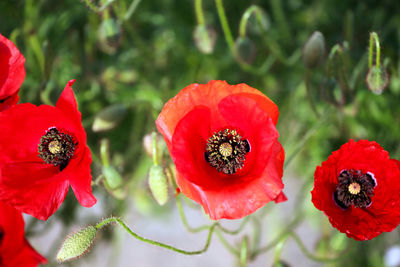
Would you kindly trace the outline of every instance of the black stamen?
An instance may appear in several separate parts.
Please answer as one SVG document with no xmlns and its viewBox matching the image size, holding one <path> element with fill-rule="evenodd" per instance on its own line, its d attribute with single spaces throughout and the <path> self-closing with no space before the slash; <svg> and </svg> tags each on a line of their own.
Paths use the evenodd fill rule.
<svg viewBox="0 0 400 267">
<path fill-rule="evenodd" d="M 336 191 L 334 193 L 334 200 L 339 207 L 346 209 L 353 204 L 355 208 L 364 208 L 368 207 L 372 203 L 371 199 L 374 195 L 373 190 L 376 185 L 376 183 L 373 178 L 369 173 L 364 173 L 360 170 L 355 170 L 352 169 L 348 170 L 343 170 L 340 174 L 338 178 L 338 183 L 336 187 Z"/>
<path fill-rule="evenodd" d="M 250 145 L 248 140 L 243 140 L 236 130 L 225 129 L 224 131 L 220 131 L 216 133 L 208 139 L 206 150 L 204 154 L 205 159 L 211 166 L 216 168 L 217 170 L 226 174 L 233 174 L 235 173 L 244 166 L 245 158 L 245 154 L 250 151 Z"/>
<path fill-rule="evenodd" d="M 48 130 L 45 135 L 42 136 L 40 143 L 38 146 L 39 157 L 47 164 L 51 164 L 55 166 L 59 166 L 61 171 L 67 166 L 70 160 L 74 154 L 76 147 L 78 143 L 74 141 L 73 137 L 69 134 L 60 131 L 54 127 Z"/>
</svg>

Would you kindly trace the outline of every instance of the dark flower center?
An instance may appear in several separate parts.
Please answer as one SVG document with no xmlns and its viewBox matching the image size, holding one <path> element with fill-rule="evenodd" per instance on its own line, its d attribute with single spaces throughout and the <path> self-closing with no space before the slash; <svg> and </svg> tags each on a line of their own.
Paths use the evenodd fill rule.
<svg viewBox="0 0 400 267">
<path fill-rule="evenodd" d="M 40 143 L 38 146 L 39 157 L 47 164 L 52 164 L 55 166 L 60 166 L 60 171 L 62 171 L 68 164 L 73 155 L 75 150 L 78 143 L 74 141 L 73 137 L 66 133 L 60 132 L 57 128 L 53 127 L 46 131 L 46 134 L 41 137 Z"/>
<path fill-rule="evenodd" d="M 236 130 L 227 129 L 215 133 L 208 139 L 207 144 L 205 151 L 205 159 L 211 166 L 215 168 L 220 172 L 227 174 L 232 174 L 236 173 L 238 169 L 240 169 L 244 166 L 245 158 L 245 154 L 250 151 L 250 145 L 248 140 L 242 140 L 242 137 L 238 134 Z"/>
<path fill-rule="evenodd" d="M 364 208 L 368 207 L 371 203 L 371 198 L 374 194 L 373 191 L 376 186 L 376 181 L 371 172 L 364 173 L 360 170 L 349 169 L 351 170 L 343 170 L 340 174 L 338 178 L 339 183 L 337 184 L 335 193 L 334 194 L 334 199 L 337 205 L 346 210 L 349 206 L 354 205 L 355 208 Z"/>
</svg>

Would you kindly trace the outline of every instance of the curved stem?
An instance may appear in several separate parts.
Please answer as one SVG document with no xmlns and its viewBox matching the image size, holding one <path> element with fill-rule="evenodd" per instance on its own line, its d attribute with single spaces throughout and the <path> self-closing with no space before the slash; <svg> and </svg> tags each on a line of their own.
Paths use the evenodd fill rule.
<svg viewBox="0 0 400 267">
<path fill-rule="evenodd" d="M 239 256 L 239 252 L 236 248 L 232 247 L 229 243 L 224 237 L 221 232 L 217 230 L 216 232 L 217 236 L 221 243 L 222 244 L 229 250 L 227 251 L 229 251 L 234 255 Z"/>
<path fill-rule="evenodd" d="M 255 5 L 251 5 L 244 13 L 240 21 L 239 28 L 239 33 L 240 37 L 245 37 L 246 35 L 246 30 L 248 21 L 253 12 L 257 11 L 258 9 L 259 8 Z"/>
<path fill-rule="evenodd" d="M 370 69 L 373 65 L 373 61 L 374 45 L 375 44 L 376 53 L 375 66 L 378 68 L 380 68 L 380 46 L 379 39 L 378 35 L 374 32 L 373 31 L 370 35 L 369 54 L 369 67 Z"/>
<path fill-rule="evenodd" d="M 297 244 L 305 256 L 314 261 L 323 262 L 332 262 L 337 261 L 343 258 L 343 254 L 347 253 L 349 251 L 347 248 L 347 247 L 341 252 L 340 252 L 334 257 L 329 258 L 315 255 L 308 250 L 305 245 L 297 234 L 293 232 L 289 233 L 289 234 L 294 240 Z"/>
<path fill-rule="evenodd" d="M 253 252 L 251 255 L 251 259 L 253 259 L 260 254 L 266 252 L 274 247 L 284 238 L 300 223 L 301 219 L 301 213 L 298 213 L 291 223 L 289 223 L 286 227 L 275 239 L 265 246 L 253 251 Z"/>
<path fill-rule="evenodd" d="M 190 226 L 185 215 L 182 205 L 181 198 L 179 195 L 176 202 L 180 217 L 183 223 L 187 230 L 193 233 L 201 232 L 210 228 L 210 225 L 203 225 L 195 228 Z M 214 223 L 220 230 L 226 234 L 234 235 L 237 234 L 243 230 L 250 218 L 250 216 L 246 216 L 243 220 L 239 227 L 235 230 L 230 230 L 225 228 L 218 222 Z"/>
<path fill-rule="evenodd" d="M 226 17 L 225 10 L 223 5 L 222 0 L 215 0 L 218 14 L 220 21 L 224 34 L 226 42 L 227 42 L 229 47 L 232 52 L 233 54 L 235 50 L 234 47 L 234 40 Z"/>
<path fill-rule="evenodd" d="M 204 225 L 197 227 L 194 228 L 190 226 L 184 213 L 184 212 L 181 201 L 181 197 L 179 195 L 176 199 L 176 201 L 180 217 L 182 221 L 182 222 L 187 230 L 193 233 L 195 233 L 203 231 L 208 229 L 211 227 L 208 225 Z"/>
<path fill-rule="evenodd" d="M 250 218 L 250 216 L 246 216 L 241 223 L 241 225 L 235 230 L 231 230 L 224 228 L 219 222 L 218 225 L 219 229 L 226 234 L 235 235 L 242 231 L 243 229 L 246 225 Z"/>
<path fill-rule="evenodd" d="M 195 251 L 188 251 L 177 248 L 160 242 L 145 238 L 139 235 L 134 232 L 119 218 L 114 217 L 110 217 L 105 219 L 97 224 L 95 225 L 96 229 L 100 229 L 106 225 L 112 223 L 117 223 L 123 227 L 130 235 L 139 240 L 149 244 L 165 248 L 173 251 L 179 253 L 187 255 L 192 255 L 201 254 L 207 251 L 211 241 L 212 235 L 215 229 L 216 223 L 210 226 L 206 243 L 203 248 L 203 249 Z"/>
<path fill-rule="evenodd" d="M 197 20 L 198 25 L 203 25 L 205 24 L 205 20 L 203 11 L 202 6 L 202 0 L 195 0 L 195 12 Z"/>
</svg>

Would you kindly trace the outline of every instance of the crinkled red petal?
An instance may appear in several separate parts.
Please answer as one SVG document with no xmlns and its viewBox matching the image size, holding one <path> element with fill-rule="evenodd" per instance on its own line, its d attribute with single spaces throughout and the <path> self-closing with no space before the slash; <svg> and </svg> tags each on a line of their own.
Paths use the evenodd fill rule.
<svg viewBox="0 0 400 267">
<path fill-rule="evenodd" d="M 19 89 L 25 77 L 25 71 L 24 67 L 25 59 L 23 55 L 19 51 L 12 42 L 2 35 L 0 33 L 0 96 L 0 100 L 3 100 L 16 93 Z"/>
<path fill-rule="evenodd" d="M 278 134 L 274 125 L 266 113 L 258 107 L 257 103 L 253 100 L 245 97 L 230 96 L 223 99 L 218 106 L 220 112 L 220 116 L 211 117 L 211 110 L 203 106 L 193 108 L 179 123 L 175 131 L 173 138 L 171 154 L 177 168 L 177 171 L 188 180 L 206 189 L 222 189 L 226 184 L 241 183 L 245 180 L 250 180 L 255 179 L 261 175 L 271 155 L 271 146 L 278 139 Z M 206 161 L 204 156 L 207 140 L 214 132 L 226 129 L 227 128 L 237 129 L 244 139 L 248 139 L 252 150 L 246 154 L 246 160 L 243 169 L 232 175 L 227 175 L 219 172 Z M 222 117 L 224 120 L 218 119 L 218 123 L 213 123 L 214 117 Z M 209 128 L 211 124 L 213 128 Z"/>
<path fill-rule="evenodd" d="M 69 83 L 57 103 L 57 107 L 43 105 L 38 107 L 30 104 L 20 104 L 0 113 L 0 200 L 6 201 L 22 211 L 44 220 L 53 214 L 62 203 L 67 192 L 70 182 L 80 203 L 84 206 L 92 206 L 97 202 L 91 192 L 91 184 L 90 166 L 91 160 L 90 151 L 86 144 L 86 134 L 80 122 L 80 116 L 72 90 Z M 38 146 L 41 138 L 50 127 L 55 127 L 59 130 L 70 134 L 78 144 L 73 156 L 64 170 L 60 171 L 59 167 L 44 163 L 38 156 Z"/>
<path fill-rule="evenodd" d="M 18 90 L 16 93 L 10 96 L 3 100 L 0 100 L 0 112 L 5 110 L 17 104 L 19 99 L 18 92 Z"/>
<path fill-rule="evenodd" d="M 210 190 L 207 188 L 201 187 L 189 181 L 179 173 L 177 175 L 177 183 L 183 194 L 197 202 L 203 206 L 204 210 L 213 220 L 226 219 L 239 219 L 252 213 L 269 202 L 273 200 L 277 202 L 281 202 L 286 200 L 286 196 L 282 193 L 283 185 L 281 179 L 284 160 L 284 153 L 282 147 L 277 140 L 273 147 L 273 157 L 271 157 L 261 176 L 252 180 L 239 183 L 225 184 L 224 188 Z"/>
<path fill-rule="evenodd" d="M 159 115 L 156 121 L 157 129 L 163 134 L 170 152 L 172 151 L 171 143 L 174 132 L 177 125 L 183 117 L 195 107 L 201 105 L 206 106 L 213 110 L 217 107 L 219 102 L 224 98 L 230 95 L 246 96 L 247 98 L 251 98 L 258 103 L 259 107 L 267 113 L 275 125 L 279 115 L 278 107 L 267 97 L 259 91 L 245 84 L 231 85 L 228 84 L 224 81 L 211 81 L 207 84 L 192 84 L 183 89 L 173 98 L 168 101 Z"/>
<path fill-rule="evenodd" d="M 371 239 L 383 232 L 388 232 L 393 230 L 400 222 L 400 198 L 397 193 L 400 189 L 400 170 L 398 162 L 389 158 L 389 155 L 378 143 L 365 140 L 361 140 L 357 142 L 351 140 L 338 150 L 332 153 L 322 165 L 317 167 L 314 176 L 314 187 L 312 191 L 312 201 L 316 207 L 324 212 L 328 217 L 333 226 L 340 231 L 357 240 L 366 240 Z M 333 198 L 334 191 L 336 190 L 337 178 L 343 169 L 355 169 L 373 173 L 377 182 L 372 199 L 372 204 L 366 208 L 358 208 L 350 207 L 345 210 L 341 209 L 335 202 Z"/>
<path fill-rule="evenodd" d="M 12 207 L 1 202 L 0 203 L 0 227 L 3 232 L 3 238 L 0 244 L 0 265 L 3 267 L 35 267 L 41 264 L 47 263 L 47 260 L 44 258 L 33 249 L 24 237 L 24 222 L 21 213 Z"/>
</svg>

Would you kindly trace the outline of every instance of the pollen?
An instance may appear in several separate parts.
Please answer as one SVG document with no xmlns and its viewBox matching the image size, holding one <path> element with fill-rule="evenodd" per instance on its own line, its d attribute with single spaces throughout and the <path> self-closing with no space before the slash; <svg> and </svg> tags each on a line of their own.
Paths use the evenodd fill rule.
<svg viewBox="0 0 400 267">
<path fill-rule="evenodd" d="M 208 139 L 206 148 L 204 153 L 205 159 L 211 166 L 215 168 L 220 172 L 227 174 L 234 174 L 244 166 L 245 162 L 245 158 L 246 154 L 250 151 L 250 145 L 248 140 L 244 139 L 239 135 L 237 130 L 233 129 L 225 129 L 215 133 Z"/>
<path fill-rule="evenodd" d="M 51 164 L 59 167 L 61 171 L 67 166 L 70 160 L 73 156 L 77 147 L 78 143 L 74 141 L 74 139 L 72 135 L 63 131 L 58 130 L 56 127 L 51 127 L 53 128 L 48 129 L 42 137 L 38 146 L 38 157 L 42 159 L 46 164 Z"/>
<path fill-rule="evenodd" d="M 233 149 L 231 145 L 227 142 L 223 143 L 219 146 L 219 151 L 222 156 L 227 157 L 231 156 L 233 151 Z"/>
<path fill-rule="evenodd" d="M 49 143 L 48 148 L 49 152 L 53 153 L 51 154 L 56 154 L 61 152 L 62 148 L 61 143 L 59 141 L 55 140 Z"/>
<path fill-rule="evenodd" d="M 361 191 L 361 187 L 359 183 L 355 182 L 351 183 L 348 187 L 348 190 L 351 194 L 356 195 Z"/>
</svg>

